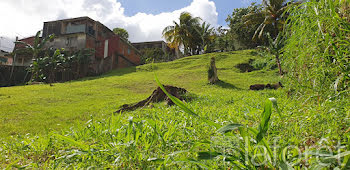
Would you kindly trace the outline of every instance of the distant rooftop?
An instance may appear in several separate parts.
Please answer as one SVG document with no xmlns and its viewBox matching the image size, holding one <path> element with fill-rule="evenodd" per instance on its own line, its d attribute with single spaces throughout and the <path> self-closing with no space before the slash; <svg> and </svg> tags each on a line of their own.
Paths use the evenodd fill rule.
<svg viewBox="0 0 350 170">
<path fill-rule="evenodd" d="M 138 42 L 134 42 L 131 44 L 143 44 L 150 43 L 148 44 L 157 43 L 164 43 L 162 42 L 167 43 L 165 41 L 161 40 L 157 41 L 152 41 Z"/>
<path fill-rule="evenodd" d="M 81 20 L 85 19 L 93 21 L 96 21 L 87 16 L 83 16 L 81 17 L 72 18 L 62 19 L 49 21 L 43 22 L 46 23 L 52 22 L 63 21 L 70 21 Z"/>
</svg>

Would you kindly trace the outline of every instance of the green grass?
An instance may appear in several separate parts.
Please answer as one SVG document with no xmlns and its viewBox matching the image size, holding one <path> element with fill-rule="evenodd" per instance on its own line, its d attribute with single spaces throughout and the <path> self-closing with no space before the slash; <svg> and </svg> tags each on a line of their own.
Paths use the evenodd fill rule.
<svg viewBox="0 0 350 170">
<path fill-rule="evenodd" d="M 108 167 L 131 168 L 190 168 L 207 167 L 216 169 L 234 165 L 226 163 L 219 158 L 215 160 L 197 160 L 197 151 L 212 151 L 223 149 L 235 142 L 227 144 L 228 140 L 223 140 L 224 136 L 202 120 L 184 113 L 178 106 L 168 106 L 163 103 L 154 104 L 154 106 L 118 114 L 113 114 L 121 105 L 136 102 L 145 98 L 157 87 L 154 77 L 154 71 L 162 83 L 186 88 L 194 99 L 187 104 L 194 112 L 204 119 L 212 121 L 222 126 L 232 123 L 238 123 L 250 127 L 258 127 L 260 122 L 260 116 L 264 109 L 263 105 L 267 98 L 273 97 L 277 98 L 282 117 L 275 113 L 271 117 L 270 126 L 266 136 L 267 141 L 272 141 L 274 137 L 279 137 L 278 144 L 281 146 L 296 145 L 302 148 L 306 146 L 314 146 L 323 138 L 327 138 L 330 146 L 335 146 L 338 140 L 344 143 L 348 142 L 349 135 L 346 131 L 350 122 L 349 101 L 340 99 L 318 103 L 314 98 L 293 98 L 293 93 L 288 89 L 253 91 L 248 90 L 249 85 L 259 83 L 270 83 L 282 81 L 277 70 L 260 70 L 241 74 L 235 65 L 246 62 L 257 57 L 252 55 L 250 50 L 233 52 L 208 54 L 183 58 L 172 62 L 146 65 L 113 71 L 102 76 L 64 83 L 58 83 L 51 87 L 47 85 L 37 85 L 0 88 L 0 135 L 3 139 L 3 144 L 0 144 L 0 161 L 4 167 L 17 167 L 68 168 Z M 217 85 L 207 85 L 207 67 L 212 56 L 216 57 L 219 79 L 223 81 Z"/>
<path fill-rule="evenodd" d="M 97 118 L 107 118 L 122 104 L 135 102 L 148 97 L 156 87 L 152 70 L 152 65 L 141 66 L 123 69 L 114 71 L 100 77 L 88 78 L 83 80 L 64 83 L 57 83 L 52 87 L 48 85 L 38 85 L 22 86 L 6 88 L 0 88 L 0 136 L 5 137 L 10 135 L 23 134 L 29 133 L 33 134 L 46 132 L 50 129 L 59 129 L 72 126 L 79 123 L 89 120 L 91 115 Z M 277 78 L 273 72 L 238 73 L 234 66 L 239 63 L 248 61 L 250 56 L 248 51 L 243 51 L 245 52 L 214 54 L 217 58 L 217 65 L 219 72 L 220 79 L 226 82 L 223 88 L 207 85 L 207 79 L 206 70 L 210 54 L 202 56 L 197 56 L 181 59 L 174 62 L 155 64 L 153 66 L 160 79 L 165 83 L 187 88 L 190 92 L 200 95 L 204 94 L 213 95 L 210 90 L 221 90 L 225 91 L 232 90 L 230 86 L 240 88 L 244 91 L 248 88 L 251 83 L 259 83 L 276 82 Z M 226 85 L 228 89 L 224 89 Z"/>
</svg>

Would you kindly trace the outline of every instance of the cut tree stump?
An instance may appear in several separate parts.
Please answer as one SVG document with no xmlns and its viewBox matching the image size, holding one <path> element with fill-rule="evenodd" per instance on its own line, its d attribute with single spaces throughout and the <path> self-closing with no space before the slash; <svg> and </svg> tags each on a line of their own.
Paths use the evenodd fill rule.
<svg viewBox="0 0 350 170">
<path fill-rule="evenodd" d="M 215 63 L 215 59 L 216 58 L 212 57 L 210 63 L 210 65 L 208 71 L 208 78 L 209 84 L 214 84 L 218 82 L 219 80 L 217 73 L 217 69 Z"/>
<path fill-rule="evenodd" d="M 119 110 L 118 110 L 113 113 L 117 113 L 125 111 L 129 111 L 134 110 L 141 107 L 142 108 L 150 104 L 151 103 L 155 103 L 163 101 L 166 101 L 168 105 L 172 105 L 174 104 L 167 96 L 162 90 L 159 86 L 158 88 L 153 91 L 153 92 L 148 98 L 137 103 L 131 104 L 125 104 L 121 106 Z M 173 96 L 181 100 L 184 100 L 183 95 L 188 92 L 187 91 L 186 89 L 173 86 L 165 85 L 164 87 L 167 92 Z"/>
</svg>

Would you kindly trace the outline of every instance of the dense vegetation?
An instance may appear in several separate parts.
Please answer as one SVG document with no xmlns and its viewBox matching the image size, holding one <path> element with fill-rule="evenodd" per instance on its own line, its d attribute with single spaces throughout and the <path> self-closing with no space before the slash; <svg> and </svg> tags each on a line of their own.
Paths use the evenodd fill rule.
<svg viewBox="0 0 350 170">
<path fill-rule="evenodd" d="M 350 64 L 350 3 L 345 0 L 315 0 L 299 3 L 282 0 L 263 0 L 263 4 L 235 10 L 228 19 L 230 30 L 215 29 L 188 13 L 182 13 L 179 21 L 164 29 L 163 35 L 174 49 L 178 49 L 182 47 L 186 55 L 194 55 L 166 63 L 155 63 L 114 71 L 102 76 L 49 86 L 44 85 L 4 88 L 0 89 L 0 135 L 3 136 L 0 146 L 0 161 L 3 168 L 89 168 L 172 169 L 176 168 L 197 169 L 350 169 L 350 102 L 349 98 Z M 185 88 L 191 93 L 186 95 L 189 101 L 185 103 L 169 95 L 175 106 L 169 106 L 161 102 L 138 110 L 112 114 L 122 104 L 135 102 L 148 96 L 156 86 L 162 87 L 162 83 L 174 85 Z M 219 81 L 209 86 L 207 79 L 208 65 L 211 57 L 215 57 Z M 248 90 L 249 85 L 275 83 L 280 81 L 285 87 L 281 89 L 254 91 Z M 218 43 L 225 47 L 219 51 L 234 50 L 237 42 L 247 48 L 261 45 L 257 50 L 234 51 L 221 53 L 209 53 Z M 240 32 L 251 37 L 251 41 L 247 38 L 238 40 Z"/>
<path fill-rule="evenodd" d="M 32 56 L 32 63 L 27 70 L 27 76 L 31 75 L 30 81 L 34 81 L 41 82 L 51 83 L 59 81 L 66 81 L 80 78 L 84 76 L 88 75 L 88 65 L 90 61 L 90 57 L 94 50 L 90 49 L 83 49 L 72 51 L 67 51 L 63 49 L 44 48 L 45 43 L 50 40 L 54 38 L 54 35 L 50 35 L 49 37 L 45 38 L 40 38 L 41 31 L 38 31 L 35 37 L 34 43 L 32 45 L 20 41 L 15 43 L 19 44 L 23 44 L 25 48 L 19 48 L 14 50 L 14 59 L 18 55 L 23 55 Z M 64 78 L 64 75 L 69 75 L 68 78 Z M 25 83 L 26 76 L 23 81 Z M 10 81 L 12 78 L 10 76 Z M 60 76 L 58 79 L 58 75 Z"/>
<path fill-rule="evenodd" d="M 129 33 L 123 28 L 115 28 L 114 27 L 113 32 L 118 35 L 122 38 L 126 40 L 130 39 L 129 38 Z"/>
<path fill-rule="evenodd" d="M 142 64 L 149 63 L 154 63 L 172 61 L 177 58 L 176 57 L 175 52 L 168 51 L 164 52 L 163 49 L 159 48 L 145 48 L 140 50 L 141 56 L 141 62 Z"/>
<path fill-rule="evenodd" d="M 338 1 L 324 0 L 322 1 L 311 1 L 289 9 L 289 13 L 293 14 L 288 19 L 288 23 L 285 29 L 287 41 L 284 51 L 285 59 L 284 64 L 288 73 L 288 77 L 294 87 L 304 92 L 310 93 L 314 97 L 332 100 L 334 96 L 343 97 L 342 95 L 349 92 L 350 80 L 350 14 L 350 1 Z"/>
</svg>

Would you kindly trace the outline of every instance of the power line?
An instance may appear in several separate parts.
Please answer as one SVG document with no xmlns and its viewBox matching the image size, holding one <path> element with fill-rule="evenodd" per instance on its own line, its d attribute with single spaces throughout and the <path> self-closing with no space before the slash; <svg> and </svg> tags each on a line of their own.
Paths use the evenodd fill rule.
<svg viewBox="0 0 350 170">
<path fill-rule="evenodd" d="M 26 37 L 16 32 L 14 33 L 23 38 L 24 38 Z"/>
</svg>

